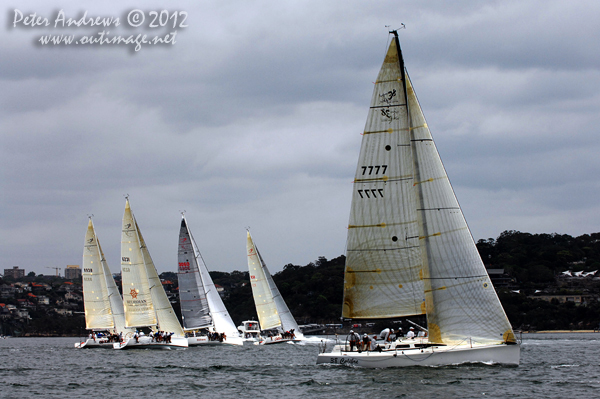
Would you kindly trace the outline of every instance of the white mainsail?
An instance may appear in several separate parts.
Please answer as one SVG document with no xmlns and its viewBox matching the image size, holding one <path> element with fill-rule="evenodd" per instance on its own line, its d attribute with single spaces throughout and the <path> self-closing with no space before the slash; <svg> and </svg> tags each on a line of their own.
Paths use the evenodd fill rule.
<svg viewBox="0 0 600 399">
<path fill-rule="evenodd" d="M 393 38 L 376 82 L 362 143 L 354 185 L 348 236 L 345 278 L 343 316 L 351 318 L 380 318 L 427 314 L 430 342 L 445 344 L 462 342 L 467 338 L 486 343 L 515 342 L 513 331 L 487 274 L 451 186 L 404 66 L 398 42 Z"/>
<path fill-rule="evenodd" d="M 195 329 L 211 327 L 217 332 L 227 334 L 227 341 L 232 341 L 239 333 L 228 312 L 216 288 L 188 226 L 185 218 L 183 216 L 180 229 L 178 253 L 178 270 L 179 288 L 184 327 L 188 329 Z"/>
<path fill-rule="evenodd" d="M 303 336 L 295 320 L 275 284 L 269 271 L 252 239 L 248 230 L 247 235 L 247 252 L 251 286 L 261 328 L 263 330 L 279 327 L 284 331 L 289 331 L 293 329 L 297 339 L 302 339 Z"/>
<path fill-rule="evenodd" d="M 105 265 L 106 261 L 101 250 L 100 244 L 97 238 L 91 217 L 90 217 L 85 238 L 83 256 L 83 294 L 86 325 L 86 329 L 93 330 L 109 330 L 121 332 L 124 325 L 117 326 L 114 311 L 118 314 L 118 308 L 113 310 L 109 296 L 107 285 L 107 279 L 110 278 L 114 285 L 114 280 L 110 272 L 106 275 Z M 121 317 L 123 307 L 121 302 Z"/>
<path fill-rule="evenodd" d="M 137 223 L 131 211 L 129 202 L 127 198 L 123 220 L 122 243 L 121 251 L 122 261 L 121 265 L 122 275 L 123 294 L 125 307 L 126 323 L 128 327 L 148 327 L 162 331 L 171 332 L 180 337 L 184 335 L 183 330 L 177 318 L 167 297 Z"/>
</svg>

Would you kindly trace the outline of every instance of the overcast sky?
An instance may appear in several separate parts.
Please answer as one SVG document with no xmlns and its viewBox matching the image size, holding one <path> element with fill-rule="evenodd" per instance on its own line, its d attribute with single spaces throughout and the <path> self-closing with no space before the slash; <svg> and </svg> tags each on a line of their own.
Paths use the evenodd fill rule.
<svg viewBox="0 0 600 399">
<path fill-rule="evenodd" d="M 329 259 L 344 254 L 353 177 L 374 83 L 389 41 L 388 28 L 408 27 L 399 32 L 406 65 L 449 176 L 475 239 L 496 238 L 503 230 L 578 235 L 600 231 L 600 2 L 595 0 L 483 1 L 152 1 L 59 1 L 4 2 L 0 35 L 0 269 L 19 266 L 29 272 L 53 274 L 52 268 L 81 263 L 88 215 L 94 214 L 95 227 L 112 271 L 119 271 L 121 222 L 126 194 L 159 272 L 176 271 L 178 231 L 183 210 L 209 269 L 221 271 L 247 270 L 244 228 L 248 227 L 273 274 L 289 263 L 304 265 L 323 255 Z M 145 46 L 136 52 L 133 45 L 41 46 L 37 40 L 44 35 L 93 35 L 104 30 L 113 35 L 165 35 L 176 30 L 175 45 Z M 54 21 L 60 8 L 67 17 L 120 17 L 121 26 L 54 28 Z M 147 28 L 152 10 L 187 11 L 186 26 Z M 13 26 L 15 10 L 48 18 L 50 26 Z M 127 29 L 126 16 L 144 3 L 145 26 Z"/>
</svg>

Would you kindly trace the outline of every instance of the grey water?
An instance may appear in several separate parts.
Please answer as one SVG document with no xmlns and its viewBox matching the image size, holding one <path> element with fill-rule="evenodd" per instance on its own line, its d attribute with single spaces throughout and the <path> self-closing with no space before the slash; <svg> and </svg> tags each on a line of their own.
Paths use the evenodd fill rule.
<svg viewBox="0 0 600 399">
<path fill-rule="evenodd" d="M 315 364 L 321 338 L 311 337 L 307 343 L 263 346 L 247 345 L 240 347 L 195 347 L 179 350 L 149 350 L 75 349 L 73 345 L 77 338 L 12 338 L 0 340 L 0 398 L 40 397 L 45 398 L 129 398 L 138 397 L 173 398 L 417 398 L 435 397 L 446 398 L 597 398 L 600 391 L 600 333 L 524 334 L 521 350 L 521 363 L 519 367 L 475 364 L 432 368 L 424 367 L 385 369 L 366 369 Z"/>
</svg>

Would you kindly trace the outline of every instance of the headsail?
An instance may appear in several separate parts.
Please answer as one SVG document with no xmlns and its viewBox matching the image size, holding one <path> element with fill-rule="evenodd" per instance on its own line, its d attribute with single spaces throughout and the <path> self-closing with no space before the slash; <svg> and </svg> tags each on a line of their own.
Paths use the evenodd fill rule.
<svg viewBox="0 0 600 399">
<path fill-rule="evenodd" d="M 421 230 L 419 231 L 423 263 L 423 270 L 429 337 L 430 342 L 450 343 L 463 341 L 467 337 L 480 342 L 515 342 L 514 334 L 482 261 L 440 158 L 409 78 L 407 78 L 407 91 L 409 106 L 411 139 L 415 165 L 415 186 L 419 204 L 418 209 Z"/>
<path fill-rule="evenodd" d="M 304 338 L 303 334 L 299 328 L 298 325 L 286 304 L 275 283 L 258 249 L 255 246 L 256 252 L 263 267 L 262 268 L 267 281 L 281 322 L 281 326 L 284 331 L 289 331 L 294 330 L 295 338 L 300 339 Z"/>
<path fill-rule="evenodd" d="M 140 246 L 146 269 L 146 274 L 148 277 L 149 287 L 156 314 L 157 323 L 159 331 L 172 332 L 177 336 L 184 337 L 184 332 L 168 298 L 163 287 L 154 264 L 138 226 L 134 218 L 136 228 L 140 242 Z"/>
</svg>

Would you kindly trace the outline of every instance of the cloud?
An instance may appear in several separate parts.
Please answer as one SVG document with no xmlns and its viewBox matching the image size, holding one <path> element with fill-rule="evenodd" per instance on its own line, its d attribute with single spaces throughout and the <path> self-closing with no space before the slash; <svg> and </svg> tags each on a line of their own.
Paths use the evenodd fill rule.
<svg viewBox="0 0 600 399">
<path fill-rule="evenodd" d="M 0 194 L 0 246 L 6 268 L 16 265 L 41 273 L 54 273 L 46 268 L 80 263 L 88 213 L 92 215 L 112 270 L 118 270 L 124 194 L 130 194 L 132 207 L 159 271 L 174 270 L 180 211 L 184 211 L 209 267 L 223 271 L 245 270 L 245 228 L 249 225 L 265 259 L 274 273 L 288 263 L 305 264 L 322 255 L 331 258 L 344 253 L 353 176 L 373 85 L 389 40 L 386 26 L 408 25 L 400 34 L 406 64 L 441 155 L 475 238 L 495 237 L 507 229 L 535 232 L 591 233 L 598 223 L 595 200 L 598 190 L 598 118 L 600 79 L 597 45 L 600 32 L 595 16 L 600 6 L 594 1 L 504 1 L 480 2 L 468 0 L 455 2 L 386 1 L 375 6 L 362 2 L 227 2 L 205 4 L 173 3 L 168 7 L 189 12 L 189 27 L 179 31 L 176 45 L 135 51 L 123 46 L 50 48 L 33 45 L 36 37 L 53 29 L 9 28 L 10 7 L 0 17 L 5 26 L 0 43 Z M 139 5 L 110 2 L 88 7 L 88 14 L 124 16 Z M 46 14 L 58 11 L 56 5 L 30 1 L 26 10 Z M 80 2 L 65 2 L 60 5 L 69 16 L 84 11 Z M 163 3 L 145 3 L 145 11 L 164 8 Z M 112 32 L 139 32 L 122 27 Z"/>
</svg>

